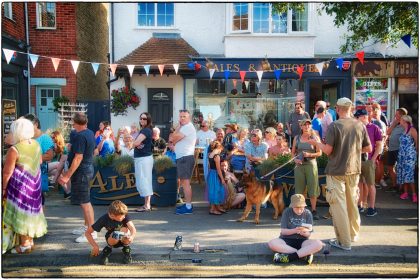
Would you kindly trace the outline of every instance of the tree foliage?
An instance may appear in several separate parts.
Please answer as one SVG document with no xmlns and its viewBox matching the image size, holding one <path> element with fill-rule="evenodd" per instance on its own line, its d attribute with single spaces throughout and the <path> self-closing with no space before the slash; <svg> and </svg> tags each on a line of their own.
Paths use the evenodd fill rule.
<svg viewBox="0 0 420 280">
<path fill-rule="evenodd" d="M 398 42 L 403 35 L 411 34 L 413 45 L 418 48 L 418 2 L 402 2 L 345 2 L 321 3 L 319 9 L 334 17 L 334 23 L 336 27 L 347 26 L 348 34 L 344 34 L 345 43 L 340 48 L 341 52 L 353 51 L 362 48 L 368 40 L 372 40 L 386 44 L 392 45 Z M 303 3 L 273 3 L 273 12 L 284 12 L 288 9 L 302 9 Z"/>
</svg>

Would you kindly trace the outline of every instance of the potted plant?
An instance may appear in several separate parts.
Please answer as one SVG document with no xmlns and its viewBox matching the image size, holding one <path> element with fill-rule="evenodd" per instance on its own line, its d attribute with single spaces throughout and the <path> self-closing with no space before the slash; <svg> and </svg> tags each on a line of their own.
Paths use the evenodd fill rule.
<svg viewBox="0 0 420 280">
<path fill-rule="evenodd" d="M 124 87 L 121 88 L 112 90 L 111 95 L 111 111 L 114 115 L 115 116 L 122 115 L 126 115 L 128 107 L 133 107 L 131 108 L 136 109 L 140 104 L 141 98 L 136 95 L 135 90 L 134 88 Z"/>
<path fill-rule="evenodd" d="M 159 156 L 154 159 L 153 176 L 153 188 L 154 194 L 151 201 L 153 205 L 164 206 L 176 205 L 178 184 L 177 179 L 177 171 L 175 165 L 169 157 L 164 155 L 165 156 Z"/>
<path fill-rule="evenodd" d="M 115 157 L 113 161 L 112 165 L 115 171 L 121 176 L 128 173 L 133 172 L 134 168 L 134 161 L 133 157 L 126 155 L 124 156 Z"/>
</svg>

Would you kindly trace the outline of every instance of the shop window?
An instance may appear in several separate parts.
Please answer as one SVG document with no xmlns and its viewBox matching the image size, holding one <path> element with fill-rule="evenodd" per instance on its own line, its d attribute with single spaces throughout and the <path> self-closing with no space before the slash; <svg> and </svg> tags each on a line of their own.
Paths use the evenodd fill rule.
<svg viewBox="0 0 420 280">
<path fill-rule="evenodd" d="M 138 26 L 143 27 L 174 27 L 174 3 L 138 3 Z"/>
<path fill-rule="evenodd" d="M 45 2 L 39 2 L 41 3 L 37 3 L 37 26 L 38 28 L 49 29 L 55 29 L 56 27 L 56 5 L 55 3 Z"/>
<path fill-rule="evenodd" d="M 226 84 L 224 80 L 216 80 L 201 79 L 197 80 L 197 94 L 222 94 L 226 93 Z"/>
</svg>

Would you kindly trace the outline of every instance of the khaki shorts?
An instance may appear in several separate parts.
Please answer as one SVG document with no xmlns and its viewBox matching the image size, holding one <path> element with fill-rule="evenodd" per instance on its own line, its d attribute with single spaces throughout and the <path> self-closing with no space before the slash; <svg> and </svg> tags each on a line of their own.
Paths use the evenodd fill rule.
<svg viewBox="0 0 420 280">
<path fill-rule="evenodd" d="M 366 161 L 362 161 L 361 168 L 361 172 L 359 182 L 364 182 L 368 185 L 374 185 L 375 183 L 375 172 L 376 164 L 372 160 L 368 160 Z"/>
</svg>

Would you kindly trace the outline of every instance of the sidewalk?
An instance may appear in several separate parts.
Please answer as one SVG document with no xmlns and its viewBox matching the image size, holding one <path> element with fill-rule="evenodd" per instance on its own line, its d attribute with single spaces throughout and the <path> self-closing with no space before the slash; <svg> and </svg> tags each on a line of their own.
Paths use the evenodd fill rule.
<svg viewBox="0 0 420 280">
<path fill-rule="evenodd" d="M 252 220 L 255 213 L 251 213 L 247 221 L 242 223 L 236 222 L 242 213 L 243 209 L 235 209 L 222 216 L 209 216 L 207 203 L 203 199 L 205 186 L 194 184 L 193 189 L 194 215 L 174 215 L 175 207 L 164 207 L 154 208 L 152 212 L 142 213 L 133 212 L 136 206 L 129 205 L 129 214 L 137 229 L 137 236 L 132 247 L 134 261 L 177 262 L 200 258 L 207 265 L 251 264 L 270 263 L 273 254 L 266 245 L 269 240 L 279 235 L 280 229 L 279 225 L 280 219 L 276 221 L 272 220 L 273 208 L 262 209 L 260 224 L 256 226 Z M 377 201 L 378 215 L 374 217 L 361 216 L 362 224 L 359 242 L 352 244 L 352 251 L 343 251 L 332 247 L 327 258 L 321 252 L 315 255 L 314 262 L 345 263 L 418 263 L 418 206 L 410 201 L 401 201 L 396 193 L 386 193 L 382 190 L 377 190 Z M 48 235 L 34 241 L 36 249 L 29 255 L 3 255 L 3 267 L 22 266 L 75 265 L 96 263 L 98 258 L 89 258 L 90 247 L 88 243 L 74 243 L 75 236 L 71 234 L 72 230 L 82 225 L 83 221 L 80 207 L 70 204 L 69 200 L 64 200 L 57 190 L 51 190 L 46 198 L 46 215 L 48 222 Z M 313 237 L 325 241 L 335 237 L 332 222 L 333 221 L 322 219 L 315 222 Z M 172 251 L 176 235 L 183 235 L 183 251 Z M 95 219 L 107 212 L 107 206 L 94 206 Z M 104 236 L 105 230 L 98 234 L 98 243 L 101 248 L 105 246 Z M 110 260 L 119 262 L 120 250 L 115 248 Z M 195 241 L 200 243 L 201 252 L 197 254 L 192 251 Z M 329 208 L 320 206 L 318 210 L 321 217 Z"/>
</svg>

